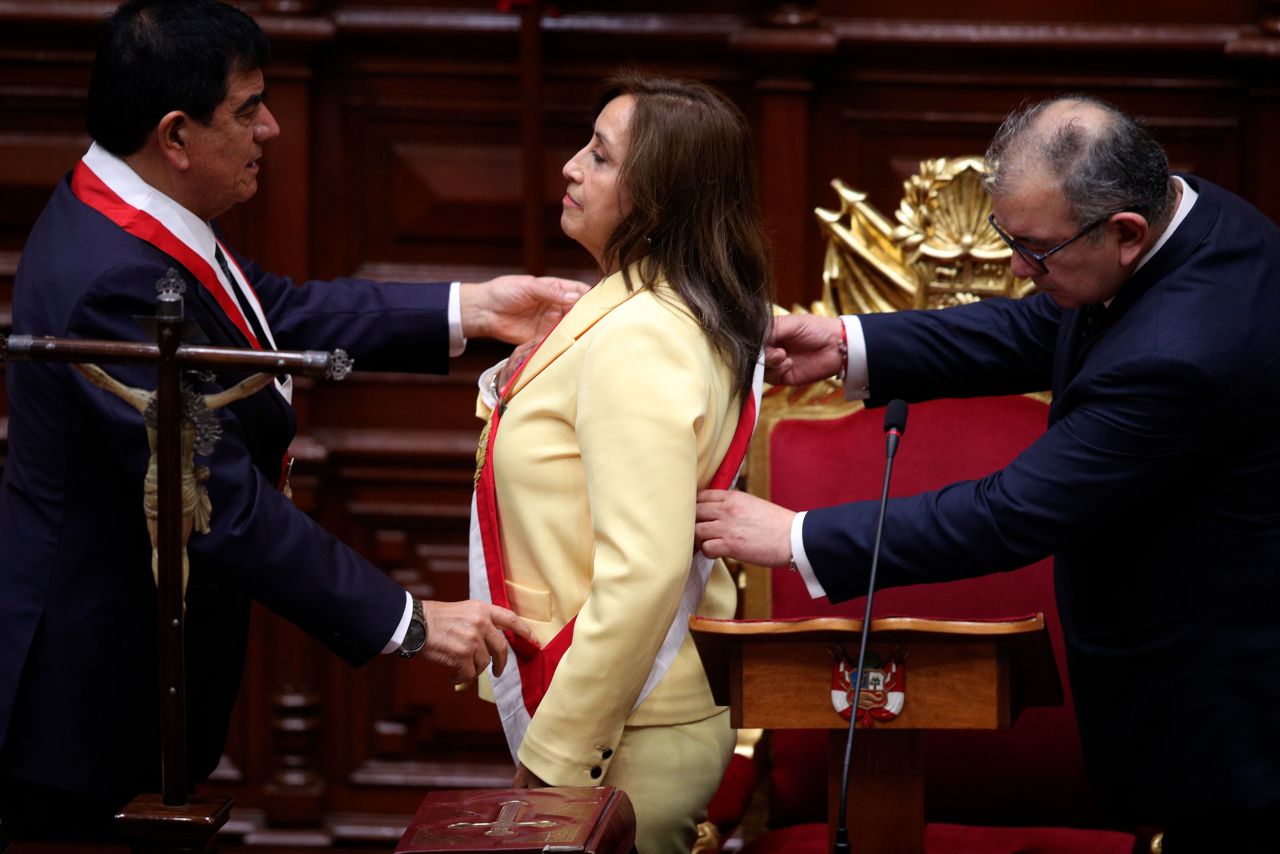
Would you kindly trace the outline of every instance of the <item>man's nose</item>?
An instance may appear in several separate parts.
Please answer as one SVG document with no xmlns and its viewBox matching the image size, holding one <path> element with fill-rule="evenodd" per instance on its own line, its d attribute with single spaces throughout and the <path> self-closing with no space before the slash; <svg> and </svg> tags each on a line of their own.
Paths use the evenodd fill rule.
<svg viewBox="0 0 1280 854">
<path fill-rule="evenodd" d="M 274 138 L 280 134 L 280 127 L 269 108 L 263 103 L 257 119 L 254 130 L 254 137 L 257 142 L 262 143 Z"/>
<path fill-rule="evenodd" d="M 1015 277 L 1026 279 L 1032 279 L 1042 275 L 1044 271 L 1039 265 L 1034 264 L 1027 258 L 1017 251 L 1013 251 L 1011 258 L 1011 270 Z"/>
</svg>

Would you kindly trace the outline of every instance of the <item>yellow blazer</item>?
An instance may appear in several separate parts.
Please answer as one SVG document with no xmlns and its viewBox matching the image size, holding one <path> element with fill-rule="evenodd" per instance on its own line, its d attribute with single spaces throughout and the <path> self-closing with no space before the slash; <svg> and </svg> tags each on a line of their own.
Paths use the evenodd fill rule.
<svg viewBox="0 0 1280 854">
<path fill-rule="evenodd" d="M 494 449 L 494 470 L 509 601 L 544 645 L 577 614 L 572 646 L 565 655 L 519 749 L 519 759 L 544 781 L 559 786 L 595 786 L 609 763 L 624 726 L 677 724 L 702 720 L 718 712 L 692 641 L 687 636 L 669 671 L 635 712 L 631 712 L 677 609 L 694 552 L 695 493 L 709 484 L 730 443 L 741 411 L 732 376 L 682 302 L 669 287 L 628 293 L 620 273 L 604 279 L 577 303 L 530 359 L 509 397 Z M 720 618 L 733 616 L 737 592 L 723 563 L 717 561 L 697 613 Z"/>
</svg>

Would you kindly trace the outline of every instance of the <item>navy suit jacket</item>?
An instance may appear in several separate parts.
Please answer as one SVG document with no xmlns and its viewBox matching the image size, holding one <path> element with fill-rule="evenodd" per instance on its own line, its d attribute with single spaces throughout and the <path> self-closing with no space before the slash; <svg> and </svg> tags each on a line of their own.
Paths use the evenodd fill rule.
<svg viewBox="0 0 1280 854">
<path fill-rule="evenodd" d="M 1168 242 L 1125 284 L 1098 324 L 1081 337 L 1082 311 L 1060 309 L 1045 294 L 935 311 L 863 315 L 871 388 L 878 401 L 1016 393 L 1053 388 L 1047 432 L 1006 467 L 984 478 L 889 503 L 878 577 L 888 586 L 937 581 L 1017 568 L 1051 554 L 1082 743 L 1091 778 L 1104 803 L 1126 819 L 1157 823 L 1222 810 L 1280 809 L 1280 471 L 1280 230 L 1253 207 L 1211 183 L 1184 176 L 1200 197 Z M 863 502 L 810 512 L 803 528 L 805 550 L 833 602 L 864 593 L 874 534 L 875 503 Z"/>
<path fill-rule="evenodd" d="M 150 450 L 140 415 L 117 397 L 91 385 L 65 364 L 17 362 L 8 366 L 9 453 L 0 490 L 0 776 L 96 797 L 121 798 L 159 786 L 156 598 L 141 492 Z M 193 780 L 203 779 L 218 762 L 239 683 L 247 640 L 250 599 L 256 599 L 313 635 L 354 665 L 379 653 L 404 614 L 405 590 L 326 532 L 276 490 L 281 461 L 297 427 L 292 409 L 273 386 L 217 412 L 224 433 L 206 463 L 211 470 L 212 531 L 191 536 L 186 640 L 189 766 Z M 146 341 L 135 315 L 155 315 L 155 283 L 176 261 L 126 232 L 77 199 L 64 179 L 35 225 L 21 258 L 14 293 L 14 334 Z M 283 349 L 346 349 L 360 368 L 444 372 L 448 364 L 448 285 L 394 285 L 347 279 L 296 286 L 237 257 L 263 305 L 277 344 Z M 248 347 L 248 343 L 195 278 L 182 270 L 187 280 L 185 308 L 213 345 Z M 128 386 L 155 389 L 154 368 L 102 366 Z M 244 376 L 224 374 L 195 387 L 206 394 L 231 385 Z"/>
</svg>

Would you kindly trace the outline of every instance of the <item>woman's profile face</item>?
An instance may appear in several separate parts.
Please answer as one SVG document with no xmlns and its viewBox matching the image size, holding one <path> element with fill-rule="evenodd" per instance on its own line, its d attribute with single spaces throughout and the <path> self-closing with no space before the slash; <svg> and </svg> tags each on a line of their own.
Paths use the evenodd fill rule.
<svg viewBox="0 0 1280 854">
<path fill-rule="evenodd" d="M 628 152 L 629 128 L 635 104 L 633 95 L 621 95 L 608 103 L 597 117 L 591 141 L 566 163 L 562 171 L 569 183 L 562 201 L 561 227 L 565 234 L 574 239 L 590 252 L 605 273 L 616 272 L 607 268 L 603 258 L 603 250 L 610 236 L 631 210 L 631 199 L 619 179 L 620 170 Z"/>
</svg>

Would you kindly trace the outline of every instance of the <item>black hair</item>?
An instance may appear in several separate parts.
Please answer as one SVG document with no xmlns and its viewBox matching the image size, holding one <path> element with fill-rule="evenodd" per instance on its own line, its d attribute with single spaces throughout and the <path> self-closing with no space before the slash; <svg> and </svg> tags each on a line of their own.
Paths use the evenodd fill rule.
<svg viewBox="0 0 1280 854">
<path fill-rule="evenodd" d="M 88 96 L 87 127 L 92 139 L 120 158 L 136 153 L 163 116 L 172 111 L 183 111 L 200 124 L 209 124 L 218 105 L 226 98 L 231 70 L 248 72 L 265 66 L 271 56 L 268 40 L 256 22 L 241 10 L 214 0 L 131 0 L 121 5 L 109 18 L 94 63 Z"/>
</svg>

